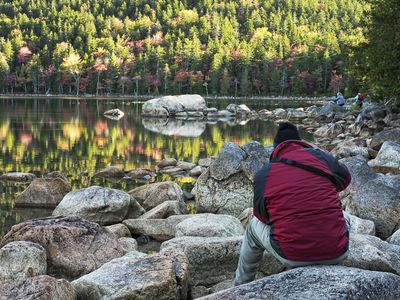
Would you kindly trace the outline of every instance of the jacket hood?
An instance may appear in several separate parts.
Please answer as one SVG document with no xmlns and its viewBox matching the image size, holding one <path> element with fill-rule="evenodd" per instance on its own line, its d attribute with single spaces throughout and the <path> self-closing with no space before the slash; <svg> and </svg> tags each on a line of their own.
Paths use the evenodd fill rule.
<svg viewBox="0 0 400 300">
<path fill-rule="evenodd" d="M 270 157 L 270 159 L 281 156 L 283 154 L 287 151 L 287 150 L 292 151 L 297 148 L 297 149 L 302 148 L 315 148 L 314 146 L 302 140 L 288 140 L 281 143 L 275 148 Z M 290 150 L 289 148 L 290 146 Z"/>
</svg>

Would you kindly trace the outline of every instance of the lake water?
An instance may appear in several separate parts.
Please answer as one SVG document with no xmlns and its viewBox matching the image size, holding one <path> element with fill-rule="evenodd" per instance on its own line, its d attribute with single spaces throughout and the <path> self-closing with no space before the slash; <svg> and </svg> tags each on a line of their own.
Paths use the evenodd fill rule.
<svg viewBox="0 0 400 300">
<path fill-rule="evenodd" d="M 127 100 L 64 99 L 46 98 L 44 99 L 0 99 L 0 173 L 13 172 L 28 172 L 41 176 L 52 171 L 59 170 L 67 176 L 74 189 L 95 185 L 117 188 L 127 191 L 141 184 L 133 181 L 123 181 L 114 183 L 90 177 L 95 173 L 111 165 L 118 166 L 125 170 L 144 168 L 154 169 L 156 161 L 166 157 L 173 157 L 179 160 L 197 163 L 199 159 L 218 154 L 224 144 L 230 140 L 242 145 L 255 139 L 265 145 L 271 145 L 276 131 L 274 123 L 260 120 L 238 121 L 233 120 L 227 121 L 204 122 L 143 119 L 140 114 L 142 102 Z M 0 236 L 4 235 L 11 226 L 24 220 L 51 215 L 52 210 L 24 208 L 14 208 L 14 197 L 25 189 L 25 185 L 0 182 Z M 302 102 L 248 100 L 244 103 L 256 111 L 265 108 L 271 109 L 279 107 L 298 107 L 306 104 Z M 103 112 L 113 108 L 118 108 L 125 112 L 125 116 L 119 120 L 112 120 L 104 117 Z M 191 178 L 182 177 L 173 179 L 184 189 L 190 191 L 195 180 Z M 208 105 L 222 109 L 235 100 L 231 101 L 208 101 Z M 156 177 L 156 181 L 171 180 L 167 175 Z M 89 173 L 89 178 L 77 175 L 85 171 Z M 312 136 L 304 134 L 303 138 L 310 140 Z"/>
</svg>

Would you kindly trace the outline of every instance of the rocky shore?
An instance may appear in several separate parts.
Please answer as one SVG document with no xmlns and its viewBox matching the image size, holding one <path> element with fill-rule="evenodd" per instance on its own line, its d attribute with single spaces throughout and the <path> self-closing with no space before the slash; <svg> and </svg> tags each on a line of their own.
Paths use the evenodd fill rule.
<svg viewBox="0 0 400 300">
<path fill-rule="evenodd" d="M 313 135 L 317 146 L 330 152 L 348 166 L 353 178 L 348 189 L 340 194 L 343 208 L 351 216 L 350 255 L 340 266 L 312 266 L 288 270 L 269 254 L 265 253 L 255 282 L 232 288 L 232 280 L 237 263 L 244 230 L 252 215 L 252 183 L 254 174 L 267 162 L 273 148 L 255 141 L 240 146 L 232 142 L 225 144 L 218 156 L 201 160 L 196 164 L 168 158 L 158 162 L 154 169 L 122 170 L 112 166 L 97 173 L 96 176 L 117 180 L 130 179 L 148 183 L 128 192 L 96 186 L 72 191 L 66 177 L 58 171 L 41 178 L 30 174 L 10 173 L 1 175 L 0 180 L 32 183 L 16 198 L 16 205 L 35 207 L 54 207 L 52 217 L 23 222 L 12 227 L 0 242 L 0 299 L 191 299 L 203 297 L 203 299 L 400 299 L 400 113 L 394 109 L 366 103 L 361 111 L 354 111 L 350 104 L 340 108 L 333 103 L 328 103 L 321 107 L 313 106 L 303 109 L 283 109 L 237 112 L 245 108 L 234 104 L 226 111 L 234 111 L 236 116 L 256 117 L 277 122 L 289 120 Z M 197 180 L 192 191 L 184 191 L 174 181 L 150 183 L 153 177 L 169 173 L 172 177 L 191 176 Z M 161 243 L 159 251 L 141 252 L 139 246 L 150 241 Z M 172 112 L 158 108 L 162 117 Z"/>
</svg>

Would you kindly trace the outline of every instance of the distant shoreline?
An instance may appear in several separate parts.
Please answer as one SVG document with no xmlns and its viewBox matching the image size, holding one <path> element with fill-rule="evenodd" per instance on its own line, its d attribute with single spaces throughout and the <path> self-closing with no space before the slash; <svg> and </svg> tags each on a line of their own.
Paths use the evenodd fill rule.
<svg viewBox="0 0 400 300">
<path fill-rule="evenodd" d="M 64 94 L 49 95 L 43 94 L 0 94 L 0 99 L 27 99 L 38 98 L 45 99 L 49 98 L 66 99 L 76 100 L 83 99 L 106 100 L 139 100 L 144 101 L 164 96 L 165 95 L 140 95 L 136 96 L 132 95 L 111 95 L 107 96 L 103 95 L 102 96 L 90 95 L 79 95 L 79 96 Z M 219 96 L 207 96 L 201 95 L 207 100 L 231 100 L 235 101 L 240 100 L 260 100 L 271 101 L 275 100 L 282 101 L 301 101 L 324 102 L 329 100 L 333 97 L 325 96 L 316 96 L 312 97 L 306 96 L 252 96 L 245 97 Z"/>
</svg>

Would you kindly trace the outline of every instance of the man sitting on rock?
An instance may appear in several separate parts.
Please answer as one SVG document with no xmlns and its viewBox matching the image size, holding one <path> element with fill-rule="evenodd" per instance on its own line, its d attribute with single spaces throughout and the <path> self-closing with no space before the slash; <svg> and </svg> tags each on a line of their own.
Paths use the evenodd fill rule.
<svg viewBox="0 0 400 300">
<path fill-rule="evenodd" d="M 348 255 L 349 236 L 338 193 L 346 188 L 351 180 L 351 175 L 345 166 L 341 164 L 331 155 L 301 140 L 296 126 L 287 122 L 279 124 L 278 131 L 274 139 L 274 150 L 270 158 L 270 163 L 266 164 L 255 176 L 254 181 L 253 219 L 247 227 L 241 249 L 239 261 L 235 276 L 235 285 L 247 283 L 254 280 L 264 249 L 289 268 L 320 264 L 328 265 L 341 263 Z"/>
</svg>

